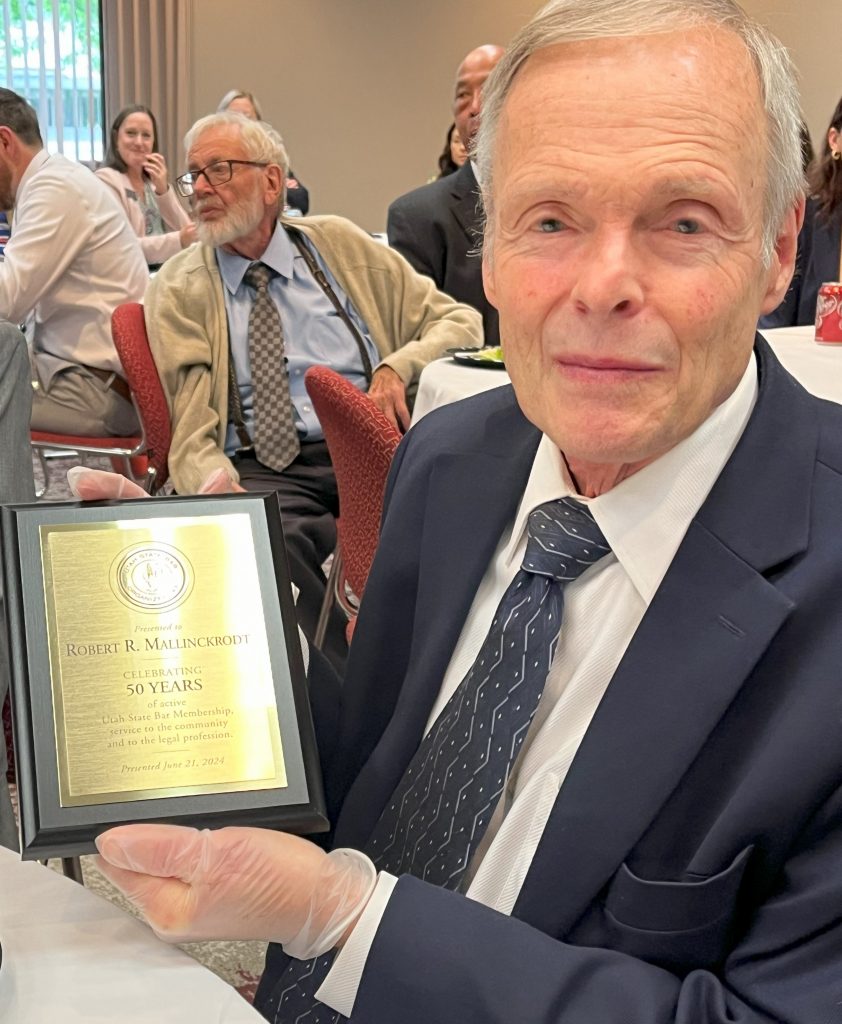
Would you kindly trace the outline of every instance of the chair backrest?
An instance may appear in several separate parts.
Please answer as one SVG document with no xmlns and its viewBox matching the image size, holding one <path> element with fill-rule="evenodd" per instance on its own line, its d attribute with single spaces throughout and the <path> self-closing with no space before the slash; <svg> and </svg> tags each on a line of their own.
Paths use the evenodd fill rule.
<svg viewBox="0 0 842 1024">
<path fill-rule="evenodd" d="M 112 337 L 124 370 L 125 377 L 132 392 L 145 433 L 149 463 L 156 470 L 151 490 L 157 491 L 168 479 L 168 455 L 171 439 L 170 415 L 158 372 L 149 345 L 144 316 L 144 307 L 139 303 L 132 302 L 119 305 L 112 314 Z"/>
<path fill-rule="evenodd" d="M 394 453 L 400 441 L 400 434 L 370 399 L 335 371 L 320 366 L 307 369 L 305 383 L 324 433 L 337 481 L 340 511 L 339 537 L 345 575 L 350 586 L 358 598 L 362 595 L 377 545 L 386 480 Z"/>
</svg>

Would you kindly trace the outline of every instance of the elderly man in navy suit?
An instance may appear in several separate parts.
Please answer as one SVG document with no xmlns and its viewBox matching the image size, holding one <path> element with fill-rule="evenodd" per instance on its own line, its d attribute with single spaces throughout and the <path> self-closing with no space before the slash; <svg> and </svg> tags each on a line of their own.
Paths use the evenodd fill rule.
<svg viewBox="0 0 842 1024">
<path fill-rule="evenodd" d="M 483 287 L 481 261 L 482 217 L 480 196 L 473 159 L 469 160 L 453 174 L 415 189 L 395 200 L 388 209 L 387 232 L 390 245 L 399 251 L 417 271 L 432 278 L 440 289 L 460 301 L 471 305 L 482 313 L 486 344 L 499 344 L 499 327 L 497 310 L 486 296 Z M 465 149 L 471 154 L 480 119 L 482 90 L 486 80 L 504 52 L 497 45 L 483 45 L 468 53 L 458 68 L 454 89 L 453 112 L 455 124 Z"/>
<path fill-rule="evenodd" d="M 483 261 L 487 290 L 500 312 L 512 384 L 434 413 L 408 433 L 392 469 L 379 553 L 366 589 L 338 711 L 318 704 L 321 754 L 336 828 L 330 855 L 301 839 L 251 828 L 202 833 L 163 826 L 130 826 L 99 837 L 108 871 L 161 933 L 173 938 L 252 935 L 275 939 L 256 1003 L 268 1020 L 389 1024 L 811 1024 L 840 1020 L 842 952 L 842 408 L 806 394 L 755 334 L 757 316 L 776 307 L 791 278 L 804 203 L 798 139 L 799 100 L 784 48 L 729 0 L 554 0 L 518 36 L 490 79 L 477 149 L 489 222 Z M 311 694 L 319 701 L 320 666 L 310 666 Z"/>
</svg>

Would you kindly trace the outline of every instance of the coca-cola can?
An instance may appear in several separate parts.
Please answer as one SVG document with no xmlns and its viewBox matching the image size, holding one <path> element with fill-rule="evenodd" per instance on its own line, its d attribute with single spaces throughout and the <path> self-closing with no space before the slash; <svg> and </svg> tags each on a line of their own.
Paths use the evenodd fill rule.
<svg viewBox="0 0 842 1024">
<path fill-rule="evenodd" d="M 842 283 L 837 282 L 823 283 L 818 292 L 815 327 L 815 342 L 826 344 L 842 344 Z"/>
</svg>

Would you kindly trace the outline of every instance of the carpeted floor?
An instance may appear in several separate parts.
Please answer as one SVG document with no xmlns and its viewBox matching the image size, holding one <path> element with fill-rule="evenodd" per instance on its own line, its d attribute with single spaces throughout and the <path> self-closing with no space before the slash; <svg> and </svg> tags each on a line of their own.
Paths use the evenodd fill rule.
<svg viewBox="0 0 842 1024">
<path fill-rule="evenodd" d="M 263 966 L 266 946 L 265 942 L 229 941 L 181 944 L 181 948 L 195 959 L 236 988 L 248 1001 L 252 1003 Z M 97 869 L 92 857 L 82 857 L 82 869 L 86 887 L 133 914 L 134 909 Z"/>
<path fill-rule="evenodd" d="M 39 500 L 49 501 L 74 500 L 67 483 L 66 477 L 67 469 L 80 464 L 80 459 L 76 456 L 56 458 L 52 457 L 41 459 L 33 453 L 33 472 L 35 479 L 36 493 L 40 495 Z M 85 457 L 84 464 L 93 468 L 111 470 L 112 466 L 108 458 L 98 457 Z"/>
<path fill-rule="evenodd" d="M 233 941 L 229 942 L 209 942 L 185 944 L 181 947 L 198 961 L 235 987 L 248 1001 L 252 1001 L 262 969 L 266 946 L 264 942 Z M 44 475 L 44 468 L 37 457 L 32 458 L 37 491 L 44 491 L 40 500 L 47 501 L 71 500 L 72 496 L 66 481 L 66 470 L 79 462 L 78 457 L 45 459 L 46 481 Z M 81 862 L 86 887 L 128 911 L 134 911 L 122 896 L 97 869 L 92 857 L 82 857 Z M 111 469 L 109 459 L 91 457 L 85 463 L 95 468 Z M 60 862 L 50 862 L 52 867 L 61 871 Z"/>
</svg>

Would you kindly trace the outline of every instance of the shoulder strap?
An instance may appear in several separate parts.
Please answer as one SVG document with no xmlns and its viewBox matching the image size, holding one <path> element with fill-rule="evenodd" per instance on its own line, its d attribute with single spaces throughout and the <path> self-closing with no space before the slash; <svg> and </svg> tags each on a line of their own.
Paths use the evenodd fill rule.
<svg viewBox="0 0 842 1024">
<path fill-rule="evenodd" d="M 253 448 L 253 443 L 244 422 L 241 397 L 235 371 L 233 353 L 231 346 L 229 332 L 228 339 L 228 356 L 229 360 L 228 375 L 228 416 L 235 429 L 241 448 L 246 449 Z"/>
<path fill-rule="evenodd" d="M 316 260 L 307 241 L 298 230 L 284 224 L 284 228 L 304 259 L 312 275 L 332 303 L 338 314 L 350 331 L 358 347 L 366 379 L 370 384 L 372 377 L 372 366 L 364 341 L 359 331 L 347 314 L 325 275 Z"/>
</svg>

